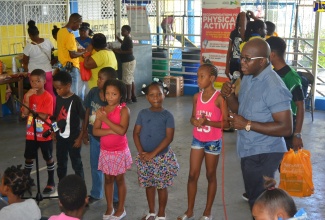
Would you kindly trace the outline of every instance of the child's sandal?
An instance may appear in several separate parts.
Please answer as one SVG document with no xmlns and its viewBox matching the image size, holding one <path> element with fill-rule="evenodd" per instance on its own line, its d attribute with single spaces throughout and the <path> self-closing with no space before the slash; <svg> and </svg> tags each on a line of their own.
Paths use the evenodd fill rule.
<svg viewBox="0 0 325 220">
<path fill-rule="evenodd" d="M 166 220 L 166 217 L 160 217 L 156 216 L 155 220 Z"/>
<path fill-rule="evenodd" d="M 156 214 L 154 213 L 148 213 L 148 214 L 144 216 L 141 220 L 155 220 Z"/>
<path fill-rule="evenodd" d="M 110 215 L 105 215 L 104 213 L 103 217 L 103 220 L 110 220 L 110 218 L 114 215 L 115 211 L 113 208 L 111 215 L 110 213 Z"/>
<path fill-rule="evenodd" d="M 195 216 L 194 215 L 190 217 L 189 217 L 185 214 L 181 215 L 183 216 L 179 216 L 178 215 L 177 220 L 194 220 Z"/>
<path fill-rule="evenodd" d="M 202 220 L 212 220 L 213 219 L 212 215 L 208 216 L 203 216 L 199 219 Z"/>
</svg>

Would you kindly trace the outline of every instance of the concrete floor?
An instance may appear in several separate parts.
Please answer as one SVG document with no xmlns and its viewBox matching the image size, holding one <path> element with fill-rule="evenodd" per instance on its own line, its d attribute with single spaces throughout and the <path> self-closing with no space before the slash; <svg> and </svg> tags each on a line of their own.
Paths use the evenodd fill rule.
<svg viewBox="0 0 325 220">
<path fill-rule="evenodd" d="M 176 153 L 180 166 L 180 170 L 173 186 L 169 188 L 169 197 L 166 214 L 168 219 L 174 219 L 185 211 L 187 201 L 186 192 L 186 188 L 188 173 L 190 145 L 192 138 L 192 127 L 189 122 L 192 108 L 192 97 L 188 96 L 172 98 L 165 98 L 164 107 L 171 111 L 174 116 L 176 124 L 176 129 L 172 147 Z M 315 188 L 315 194 L 310 197 L 304 198 L 294 198 L 298 208 L 304 207 L 311 219 L 325 219 L 325 213 L 324 209 L 325 205 L 324 187 L 325 177 L 325 164 L 324 160 L 325 152 L 325 141 L 323 137 L 325 124 L 325 112 L 314 112 L 315 119 L 312 123 L 310 113 L 306 113 L 303 131 L 303 137 L 305 148 L 311 151 L 312 155 L 313 171 L 313 177 Z M 240 167 L 240 161 L 236 154 L 235 140 L 236 132 L 231 133 L 224 133 L 225 151 L 225 177 L 224 181 L 225 189 L 225 201 L 229 220 L 234 220 L 251 219 L 249 208 L 248 204 L 241 197 L 244 190 Z M 24 164 L 24 160 L 23 156 L 25 139 L 24 137 L 25 127 L 25 122 L 19 122 L 17 116 L 6 116 L 0 119 L 0 132 L 1 136 L 0 143 L 1 152 L 0 157 L 0 172 L 3 173 L 4 169 L 11 165 Z M 125 207 L 127 213 L 126 220 L 133 220 L 140 219 L 148 210 L 145 194 L 145 190 L 138 186 L 136 168 L 134 164 L 132 169 L 126 173 L 127 188 L 128 190 Z M 145 107 L 149 107 L 149 103 L 141 96 L 138 102 L 129 106 L 131 113 L 130 127 L 127 134 L 129 138 L 129 146 L 134 159 L 136 155 L 136 149 L 132 137 L 133 127 L 139 110 Z M 199 184 L 195 208 L 196 220 L 200 217 L 203 211 L 206 199 L 207 182 L 205 179 L 205 168 L 203 165 Z M 222 193 L 222 161 L 220 160 L 218 167 L 218 190 L 214 205 L 213 212 L 214 219 L 220 220 L 225 219 L 223 211 Z M 91 205 L 85 212 L 84 219 L 90 220 L 100 219 L 106 208 L 106 201 L 104 199 Z M 43 216 L 48 216 L 60 213 L 57 199 L 45 199 L 39 203 Z M 83 146 L 82 154 L 85 173 L 85 177 L 88 188 L 90 187 L 91 180 L 89 158 L 89 150 L 87 146 Z M 41 191 L 45 186 L 47 178 L 46 169 L 40 170 L 41 184 Z M 40 156 L 40 168 L 44 167 L 44 162 Z M 73 173 L 70 167 L 68 173 Z M 33 177 L 37 178 L 34 172 Z"/>
</svg>

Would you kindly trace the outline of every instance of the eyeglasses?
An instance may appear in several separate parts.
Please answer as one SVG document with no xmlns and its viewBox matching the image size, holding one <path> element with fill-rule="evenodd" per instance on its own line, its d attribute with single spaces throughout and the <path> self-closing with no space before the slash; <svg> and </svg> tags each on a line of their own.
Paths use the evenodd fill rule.
<svg viewBox="0 0 325 220">
<path fill-rule="evenodd" d="M 265 57 L 254 57 L 248 58 L 250 57 L 244 57 L 240 56 L 240 60 L 245 62 L 246 63 L 250 62 L 252 60 L 264 58 L 267 58 Z"/>
</svg>

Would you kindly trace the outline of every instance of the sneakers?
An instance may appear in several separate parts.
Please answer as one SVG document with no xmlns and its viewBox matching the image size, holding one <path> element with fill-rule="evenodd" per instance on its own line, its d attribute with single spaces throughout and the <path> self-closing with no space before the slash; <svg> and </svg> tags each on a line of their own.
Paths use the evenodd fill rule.
<svg viewBox="0 0 325 220">
<path fill-rule="evenodd" d="M 44 188 L 43 193 L 44 194 L 52 194 L 55 190 L 55 186 L 48 185 Z"/>
<path fill-rule="evenodd" d="M 137 102 L 137 98 L 134 96 L 132 97 L 130 98 L 132 99 L 127 99 L 126 102 L 127 104 L 131 104 L 135 102 Z"/>
<path fill-rule="evenodd" d="M 97 199 L 93 197 L 90 195 L 88 197 L 88 204 L 85 206 L 87 207 L 91 204 L 96 202 L 102 199 Z"/>
<path fill-rule="evenodd" d="M 132 102 L 137 102 L 137 100 L 136 96 L 132 96 L 134 97 L 131 97 Z"/>
<path fill-rule="evenodd" d="M 33 178 L 30 178 L 30 186 L 32 187 L 36 186 L 35 182 Z"/>
<path fill-rule="evenodd" d="M 246 201 L 250 200 L 249 199 L 247 193 L 246 192 L 242 194 L 242 198 Z"/>
</svg>

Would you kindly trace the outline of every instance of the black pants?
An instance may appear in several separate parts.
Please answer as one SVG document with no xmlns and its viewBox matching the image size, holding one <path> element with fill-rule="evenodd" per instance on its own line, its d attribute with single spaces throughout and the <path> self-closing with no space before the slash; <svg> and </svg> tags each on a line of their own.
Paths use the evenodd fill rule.
<svg viewBox="0 0 325 220">
<path fill-rule="evenodd" d="M 250 208 L 252 209 L 255 201 L 258 197 L 264 190 L 264 181 L 263 176 L 274 178 L 275 173 L 277 170 L 279 165 L 282 160 L 284 153 L 267 153 L 261 154 L 241 158 L 241 166 L 244 183 L 246 192 L 248 195 Z"/>
<path fill-rule="evenodd" d="M 73 147 L 74 141 L 73 139 L 73 141 L 59 137 L 57 136 L 56 152 L 57 160 L 57 173 L 59 180 L 60 180 L 67 175 L 68 154 L 70 157 L 72 167 L 75 172 L 75 174 L 80 176 L 80 177 L 84 178 L 84 174 L 83 165 L 81 158 L 81 147 L 77 148 Z"/>
</svg>

